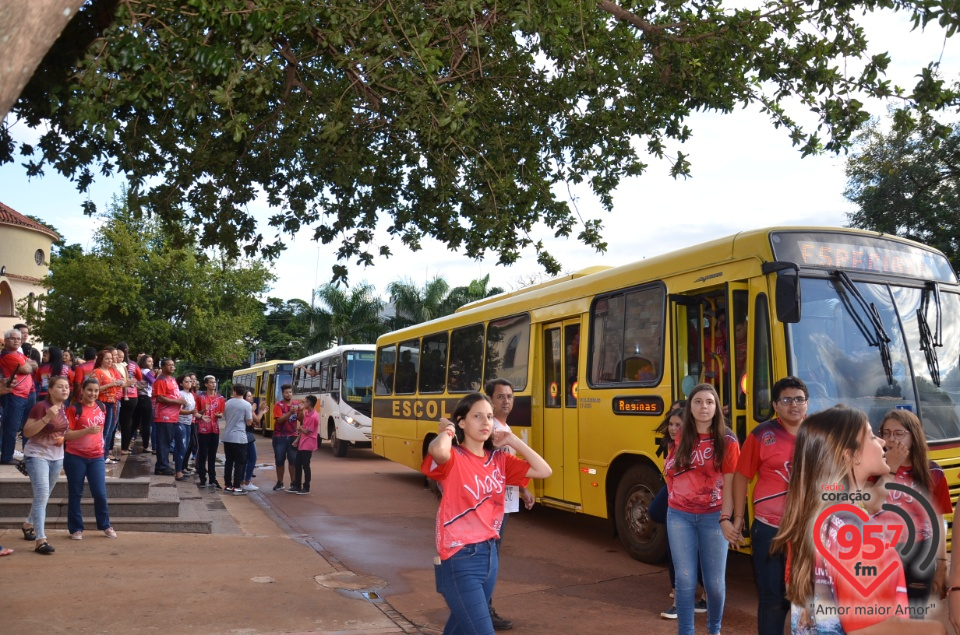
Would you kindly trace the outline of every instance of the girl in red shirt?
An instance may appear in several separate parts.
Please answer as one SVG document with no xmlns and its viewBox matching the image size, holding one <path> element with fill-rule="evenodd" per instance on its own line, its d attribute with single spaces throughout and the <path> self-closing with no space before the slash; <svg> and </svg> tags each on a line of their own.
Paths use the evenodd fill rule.
<svg viewBox="0 0 960 635">
<path fill-rule="evenodd" d="M 891 473 L 882 482 L 892 481 L 916 490 L 931 503 L 936 517 L 931 519 L 920 503 L 910 494 L 897 490 L 888 490 L 886 502 L 904 509 L 913 521 L 917 543 L 909 553 L 910 557 L 903 560 L 908 597 L 912 607 L 926 607 L 932 590 L 942 599 L 946 597 L 946 531 L 943 515 L 952 509 L 949 490 L 942 467 L 928 459 L 928 448 L 920 422 L 915 414 L 907 410 L 893 410 L 885 414 L 879 433 L 886 445 L 885 457 Z M 932 546 L 937 553 L 934 565 L 922 570 L 919 565 L 928 552 L 933 533 L 932 522 L 939 523 L 939 542 Z M 901 534 L 902 543 L 906 541 L 907 531 Z"/>
<path fill-rule="evenodd" d="M 105 405 L 105 420 L 103 428 L 104 450 L 105 463 L 114 464 L 118 462 L 116 458 L 109 457 L 108 453 L 112 448 L 118 420 L 118 399 L 121 395 L 124 381 L 114 364 L 113 353 L 111 349 L 105 349 L 98 352 L 92 377 L 96 378 L 99 384 L 99 395 L 97 400 Z"/>
<path fill-rule="evenodd" d="M 694 387 L 689 394 L 679 438 L 672 447 L 665 463 L 665 474 L 668 490 L 667 526 L 669 542 L 677 547 L 672 553 L 676 574 L 675 596 L 679 635 L 693 635 L 698 556 L 707 600 L 707 632 L 711 635 L 720 634 L 725 598 L 725 575 L 728 545 L 740 541 L 730 519 L 733 511 L 732 482 L 740 448 L 733 433 L 726 425 L 717 393 L 712 385 L 704 383 Z"/>
<path fill-rule="evenodd" d="M 553 471 L 542 458 L 510 431 L 494 431 L 493 407 L 488 397 L 479 393 L 471 393 L 459 402 L 453 412 L 453 421 L 441 418 L 439 433 L 431 443 L 421 468 L 425 475 L 439 482 L 444 491 L 437 517 L 436 539 L 440 562 L 436 568 L 437 584 L 451 612 L 444 633 L 463 632 L 492 635 L 494 631 L 488 607 L 495 586 L 498 569 L 498 552 L 495 544 L 502 521 L 506 485 L 525 485 L 529 478 L 548 478 Z M 509 447 L 527 459 L 519 459 L 502 449 Z"/>
</svg>

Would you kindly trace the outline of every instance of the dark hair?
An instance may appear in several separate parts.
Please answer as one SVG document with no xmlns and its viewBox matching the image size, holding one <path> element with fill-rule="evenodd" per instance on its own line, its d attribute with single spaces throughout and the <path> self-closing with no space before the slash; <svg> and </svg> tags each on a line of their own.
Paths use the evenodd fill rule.
<svg viewBox="0 0 960 635">
<path fill-rule="evenodd" d="M 167 357 L 163 357 L 160 362 L 160 366 L 161 370 L 164 365 L 169 361 L 174 361 L 173 358 Z"/>
<path fill-rule="evenodd" d="M 912 442 L 909 454 L 913 476 L 920 484 L 925 492 L 933 494 L 933 478 L 931 474 L 928 456 L 928 447 L 921 423 L 916 415 L 912 411 L 895 409 L 886 413 L 882 419 L 878 435 L 882 430 L 884 423 L 888 420 L 893 420 L 899 422 L 912 438 Z"/>
<path fill-rule="evenodd" d="M 84 361 L 91 361 L 95 359 L 97 355 L 97 351 L 95 347 L 91 346 L 84 347 L 83 356 Z"/>
<path fill-rule="evenodd" d="M 488 396 L 478 392 L 474 392 L 465 396 L 459 401 L 455 407 L 451 417 L 455 425 L 456 436 L 458 443 L 462 443 L 464 439 L 463 429 L 458 424 L 464 420 L 469 412 L 478 401 L 486 401 L 492 408 L 493 404 Z M 484 450 L 494 450 L 492 435 L 484 441 Z"/>
<path fill-rule="evenodd" d="M 137 362 L 139 367 L 143 369 L 143 368 L 147 368 L 146 362 L 147 358 L 153 357 L 151 355 L 147 354 L 141 354 L 138 359 Z"/>
<path fill-rule="evenodd" d="M 503 378 L 496 378 L 487 382 L 484 388 L 484 392 L 488 397 L 492 398 L 497 386 L 505 386 L 510 388 L 512 393 L 515 390 L 511 382 Z"/>
<path fill-rule="evenodd" d="M 317 402 L 317 400 L 316 396 L 312 395 L 307 395 L 305 399 L 307 401 L 311 408 L 316 406 Z"/>
<path fill-rule="evenodd" d="M 116 349 L 124 351 L 125 353 L 129 353 L 129 348 L 126 342 L 120 342 L 116 345 Z"/>
<path fill-rule="evenodd" d="M 32 360 L 38 364 L 42 363 L 42 355 L 40 349 L 37 348 L 25 342 L 22 346 L 25 355 L 29 356 Z"/>
<path fill-rule="evenodd" d="M 104 357 L 109 352 L 112 356 L 112 352 L 108 349 L 103 349 L 97 353 L 94 368 L 99 368 L 102 366 Z"/>
<path fill-rule="evenodd" d="M 91 376 L 86 377 L 83 382 L 81 386 L 82 389 L 85 389 L 87 385 L 92 384 L 97 384 L 99 387 L 99 380 L 93 375 L 89 375 Z"/>
<path fill-rule="evenodd" d="M 723 463 L 726 443 L 725 436 L 730 430 L 726 424 L 716 389 L 710 384 L 705 383 L 696 385 L 689 393 L 687 403 L 683 410 L 683 425 L 681 429 L 680 438 L 677 442 L 676 465 L 678 469 L 686 469 L 691 466 L 693 451 L 698 442 L 699 436 L 696 423 L 691 410 L 691 405 L 695 395 L 701 392 L 708 392 L 714 397 L 716 407 L 710 428 L 714 443 L 714 465 L 719 470 Z"/>
<path fill-rule="evenodd" d="M 177 377 L 177 382 L 178 386 L 182 385 L 183 381 L 191 376 L 191 373 L 184 373 Z"/>
<path fill-rule="evenodd" d="M 282 385 L 281 384 L 280 390 L 281 388 L 281 393 L 286 390 L 291 389 L 291 391 L 293 387 L 291 384 L 287 383 Z"/>
<path fill-rule="evenodd" d="M 53 346 L 48 348 L 49 354 L 50 377 L 61 376 L 63 365 L 63 353 L 60 348 Z"/>
<path fill-rule="evenodd" d="M 683 417 L 683 409 L 686 405 L 686 400 L 677 400 L 672 404 L 670 408 L 665 414 L 664 418 L 655 430 L 655 433 L 660 435 L 659 444 L 664 451 L 668 450 L 671 444 L 676 443 L 677 439 L 671 439 L 669 435 L 669 421 L 674 416 Z"/>
<path fill-rule="evenodd" d="M 13 328 L 19 330 L 23 328 L 25 328 L 29 329 L 28 325 L 22 323 L 18 323 L 13 326 Z"/>
<path fill-rule="evenodd" d="M 772 401 L 777 402 L 779 398 L 781 391 L 788 388 L 798 389 L 802 391 L 805 397 L 809 399 L 809 392 L 807 386 L 802 380 L 795 376 L 788 376 L 781 379 L 774 384 L 771 390 Z"/>
<path fill-rule="evenodd" d="M 233 393 L 242 398 L 249 389 L 245 386 L 241 384 L 233 384 Z"/>
</svg>

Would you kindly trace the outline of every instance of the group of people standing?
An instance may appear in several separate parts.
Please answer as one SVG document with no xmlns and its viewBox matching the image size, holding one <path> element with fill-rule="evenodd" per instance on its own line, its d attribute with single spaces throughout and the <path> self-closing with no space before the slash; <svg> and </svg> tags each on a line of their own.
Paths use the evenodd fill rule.
<svg viewBox="0 0 960 635">
<path fill-rule="evenodd" d="M 726 422 L 713 385 L 697 384 L 677 409 L 671 411 L 659 428 L 667 454 L 665 465 L 668 545 L 676 575 L 674 608 L 663 616 L 676 616 L 680 635 L 693 635 L 698 575 L 705 589 L 708 634 L 719 635 L 725 599 L 725 573 L 728 549 L 743 544 L 748 485 L 753 481 L 753 522 L 749 529 L 759 599 L 758 634 L 782 635 L 789 615 L 793 632 L 802 635 L 855 633 L 945 634 L 945 625 L 925 617 L 930 596 L 960 590 L 960 563 L 952 569 L 958 586 L 947 586 L 944 515 L 952 508 L 944 472 L 927 458 L 927 446 L 918 417 L 908 410 L 893 410 L 885 414 L 876 435 L 863 411 L 839 405 L 807 416 L 808 388 L 798 377 L 785 377 L 773 385 L 772 396 L 776 417 L 758 426 L 746 438 L 742 449 Z M 851 535 L 866 536 L 864 525 L 877 525 L 884 532 L 881 545 L 888 545 L 872 564 L 881 572 L 892 562 L 898 570 L 863 594 L 853 580 L 855 565 L 864 563 L 839 557 L 849 551 Z M 904 547 L 910 533 L 906 525 L 914 528 L 917 542 L 908 553 Z M 922 499 L 931 503 L 934 517 L 924 510 Z M 882 509 L 885 504 L 897 506 L 903 513 Z M 902 488 L 884 487 L 891 481 Z"/>
</svg>

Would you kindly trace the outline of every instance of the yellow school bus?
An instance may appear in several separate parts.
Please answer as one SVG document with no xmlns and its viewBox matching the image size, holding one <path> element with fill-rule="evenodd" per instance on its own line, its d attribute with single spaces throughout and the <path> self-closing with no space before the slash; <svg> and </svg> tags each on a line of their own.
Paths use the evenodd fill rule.
<svg viewBox="0 0 960 635">
<path fill-rule="evenodd" d="M 774 381 L 791 374 L 802 378 L 810 389 L 809 413 L 841 402 L 864 410 L 876 430 L 884 413 L 893 408 L 907 408 L 921 416 L 933 458 L 945 469 L 954 501 L 960 488 L 960 287 L 949 261 L 935 249 L 888 235 L 848 229 L 785 227 L 748 231 L 617 268 L 596 268 L 464 306 L 453 315 L 381 336 L 377 343 L 373 416 L 374 452 L 417 470 L 437 429 L 437 418 L 449 415 L 459 398 L 497 376 L 511 380 L 517 397 L 508 424 L 553 466 L 552 477 L 532 484 L 539 504 L 610 519 L 631 556 L 650 563 L 662 558 L 666 529 L 648 519 L 647 507 L 662 485 L 663 461 L 654 430 L 672 403 L 701 381 L 716 386 L 730 425 L 742 443 L 751 429 L 773 416 L 770 392 Z"/>
<path fill-rule="evenodd" d="M 271 360 L 245 368 L 239 369 L 234 372 L 232 379 L 234 385 L 241 384 L 251 389 L 255 404 L 266 403 L 268 408 L 261 422 L 262 426 L 261 431 L 266 436 L 270 436 L 274 428 L 273 413 L 273 407 L 276 402 L 283 400 L 281 386 L 292 383 L 293 366 L 295 362 L 288 360 Z"/>
</svg>

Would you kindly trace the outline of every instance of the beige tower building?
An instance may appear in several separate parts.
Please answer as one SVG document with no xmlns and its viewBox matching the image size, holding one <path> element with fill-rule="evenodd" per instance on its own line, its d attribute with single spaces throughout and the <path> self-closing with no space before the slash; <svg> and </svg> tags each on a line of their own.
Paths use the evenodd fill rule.
<svg viewBox="0 0 960 635">
<path fill-rule="evenodd" d="M 24 299 L 42 311 L 46 291 L 40 283 L 48 275 L 51 246 L 61 238 L 53 231 L 0 202 L 0 330 L 7 330 L 17 323 L 24 321 L 18 313 L 17 306 L 20 300 Z"/>
</svg>

